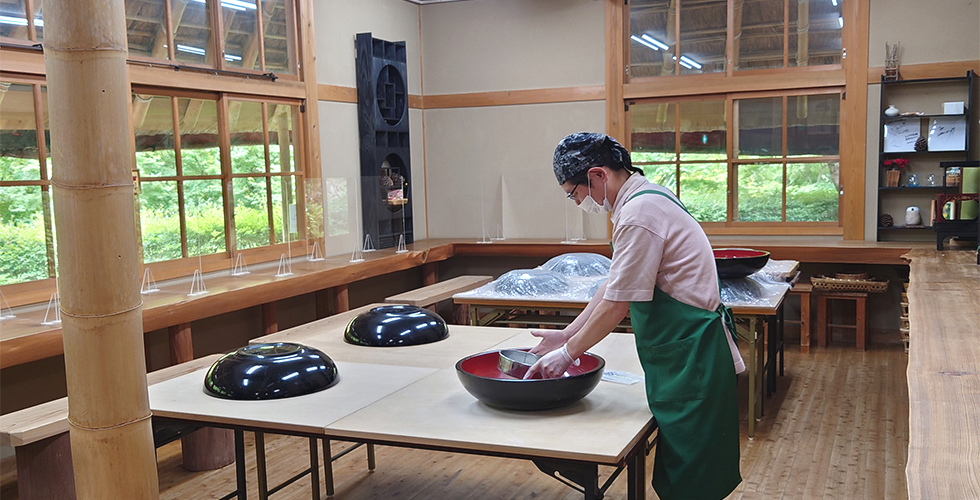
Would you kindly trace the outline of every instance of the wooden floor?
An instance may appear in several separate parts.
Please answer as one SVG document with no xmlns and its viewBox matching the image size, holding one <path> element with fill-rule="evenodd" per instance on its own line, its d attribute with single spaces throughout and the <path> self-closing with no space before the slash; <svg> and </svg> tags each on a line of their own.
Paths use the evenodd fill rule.
<svg viewBox="0 0 980 500">
<path fill-rule="evenodd" d="M 872 343 L 866 353 L 854 351 L 853 343 L 838 343 L 803 356 L 792 344 L 786 350 L 786 374 L 779 381 L 779 393 L 766 401 L 765 416 L 760 420 L 754 441 L 747 440 L 744 401 L 748 378 L 740 376 L 742 431 L 741 484 L 729 499 L 804 499 L 823 498 L 902 499 L 907 497 L 904 471 L 908 438 L 907 357 L 897 337 L 891 341 Z M 537 470 L 531 462 L 387 447 L 377 447 L 377 470 L 368 473 L 363 447 L 335 462 L 336 499 L 579 499 L 583 496 Z M 219 498 L 234 489 L 235 473 L 233 465 L 217 471 L 193 473 L 181 469 L 179 441 L 158 449 L 161 499 L 196 499 Z M 276 484 L 309 466 L 308 439 L 266 436 L 270 486 Z M 272 496 L 274 500 L 310 499 L 310 482 L 307 476 Z M 249 485 L 254 488 L 256 477 L 251 435 L 247 433 Z M 625 474 L 607 491 L 607 498 L 626 498 Z M 334 442 L 334 453 L 351 444 Z M 650 486 L 647 498 L 657 498 Z M 248 497 L 258 498 L 253 488 Z M 438 425 L 438 416 L 433 416 L 433 425 Z"/>
</svg>

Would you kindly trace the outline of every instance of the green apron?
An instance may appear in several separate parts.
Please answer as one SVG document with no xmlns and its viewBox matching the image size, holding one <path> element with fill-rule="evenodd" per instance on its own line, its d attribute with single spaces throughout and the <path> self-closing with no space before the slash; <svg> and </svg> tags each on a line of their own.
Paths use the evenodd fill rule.
<svg viewBox="0 0 980 500">
<path fill-rule="evenodd" d="M 659 428 L 652 483 L 661 500 L 720 499 L 730 494 L 741 481 L 739 469 L 739 424 L 735 367 L 723 325 L 726 321 L 733 336 L 735 331 L 733 319 L 729 309 L 723 305 L 713 312 L 680 302 L 656 287 L 653 300 L 645 302 L 630 302 L 631 322 L 640 361 L 645 373 L 648 404 Z M 660 191 L 646 190 L 632 195 L 627 202 L 642 194 L 654 194 L 664 196 L 685 210 L 684 206 Z"/>
</svg>

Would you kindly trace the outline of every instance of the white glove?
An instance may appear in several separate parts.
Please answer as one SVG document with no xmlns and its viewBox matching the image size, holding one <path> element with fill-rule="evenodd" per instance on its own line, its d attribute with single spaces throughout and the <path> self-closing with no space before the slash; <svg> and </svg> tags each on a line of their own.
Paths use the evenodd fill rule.
<svg viewBox="0 0 980 500">
<path fill-rule="evenodd" d="M 541 378 L 554 378 L 561 377 L 570 366 L 579 364 L 579 360 L 573 360 L 568 353 L 567 345 L 562 345 L 560 349 L 554 350 L 545 355 L 530 368 L 525 375 L 523 379 L 531 379 L 536 374 L 541 375 Z"/>
<path fill-rule="evenodd" d="M 558 349 L 567 342 L 572 335 L 564 329 L 560 330 L 531 330 L 531 335 L 542 339 L 535 347 L 530 350 L 530 354 L 543 355 Z"/>
</svg>

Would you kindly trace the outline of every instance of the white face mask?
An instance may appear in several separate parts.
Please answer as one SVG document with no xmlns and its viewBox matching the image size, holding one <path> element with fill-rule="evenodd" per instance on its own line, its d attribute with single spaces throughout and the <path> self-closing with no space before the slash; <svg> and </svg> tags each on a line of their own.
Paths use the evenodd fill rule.
<svg viewBox="0 0 980 500">
<path fill-rule="evenodd" d="M 591 195 L 591 180 L 589 180 L 589 193 L 578 206 L 587 213 L 598 214 L 607 213 L 611 211 L 612 207 L 608 200 L 606 183 L 604 183 L 604 199 L 602 205 L 598 204 Z"/>
</svg>

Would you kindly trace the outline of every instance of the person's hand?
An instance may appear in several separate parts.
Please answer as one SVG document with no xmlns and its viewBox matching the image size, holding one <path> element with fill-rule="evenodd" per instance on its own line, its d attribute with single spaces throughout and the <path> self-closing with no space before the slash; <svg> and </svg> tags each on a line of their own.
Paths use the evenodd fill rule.
<svg viewBox="0 0 980 500">
<path fill-rule="evenodd" d="M 533 330 L 530 332 L 532 336 L 540 338 L 541 340 L 538 345 L 531 349 L 530 353 L 538 355 L 543 355 L 556 350 L 565 344 L 572 335 L 567 332 L 564 330 Z"/>
<path fill-rule="evenodd" d="M 568 353 L 566 345 L 562 345 L 559 349 L 553 350 L 537 361 L 525 374 L 524 379 L 531 379 L 537 374 L 546 379 L 561 377 L 572 364 L 578 364 L 579 360 L 573 360 Z"/>
</svg>

